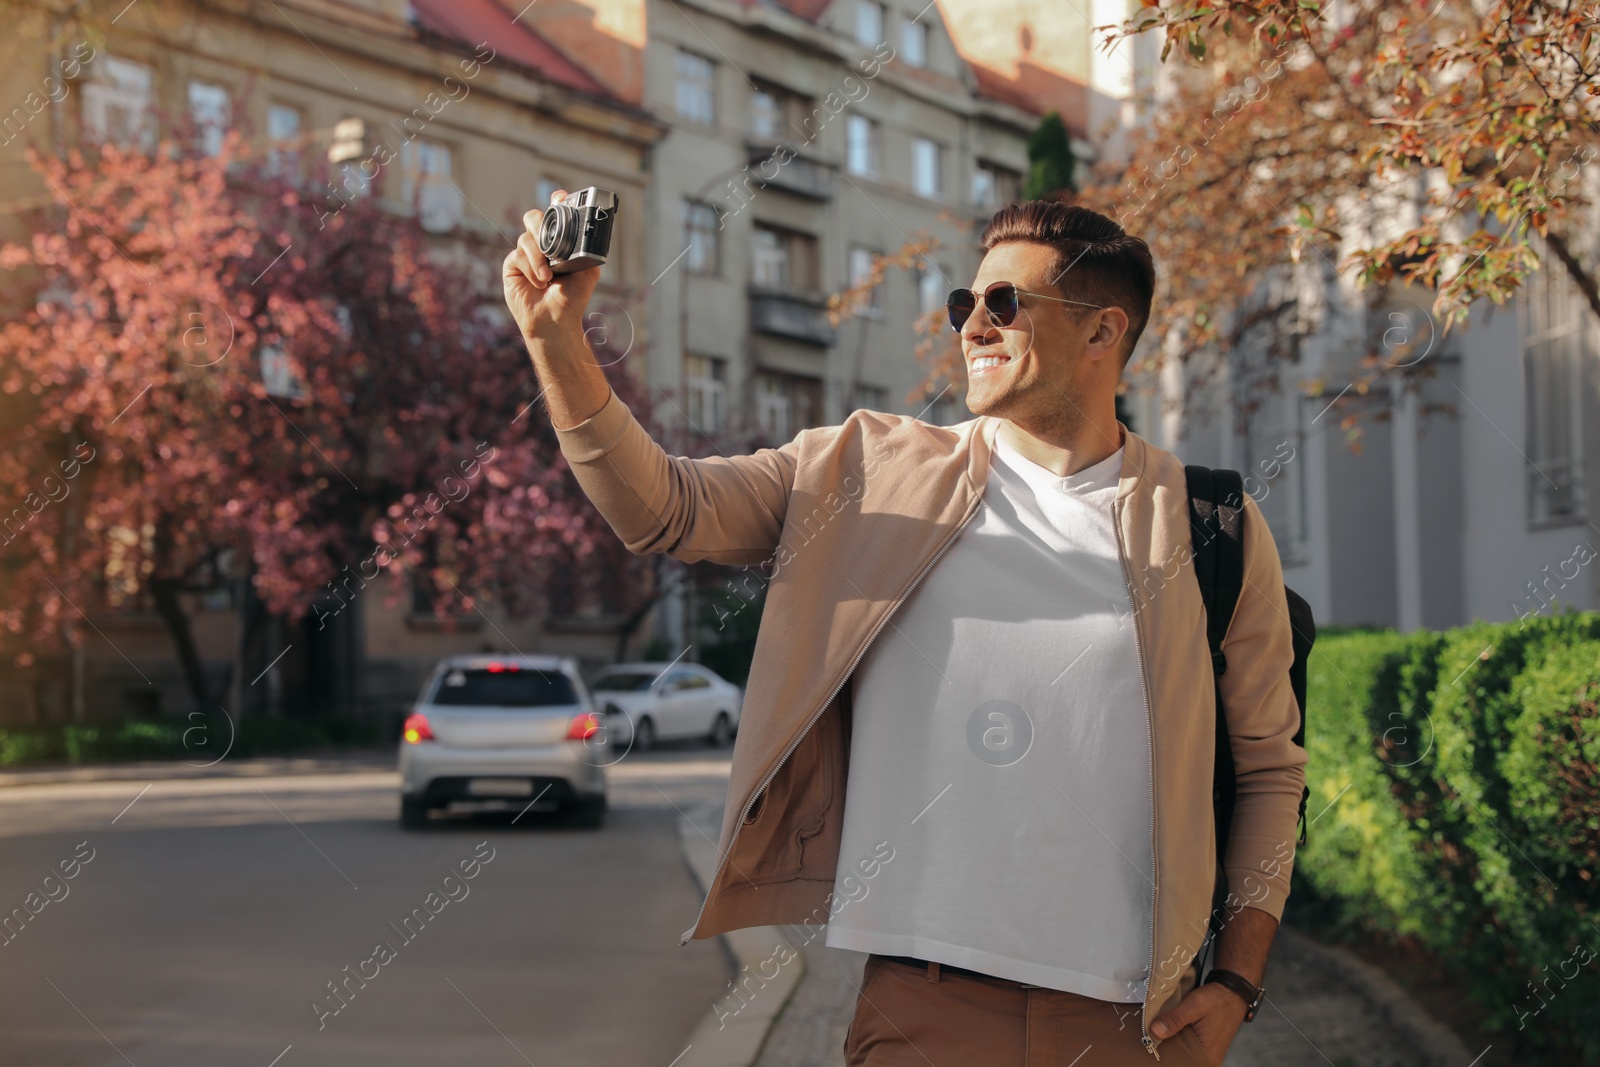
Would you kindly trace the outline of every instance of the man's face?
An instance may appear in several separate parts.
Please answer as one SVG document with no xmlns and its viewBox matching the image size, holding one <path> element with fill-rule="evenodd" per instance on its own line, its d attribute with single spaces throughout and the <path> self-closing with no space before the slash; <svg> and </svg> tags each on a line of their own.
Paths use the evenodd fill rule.
<svg viewBox="0 0 1600 1067">
<path fill-rule="evenodd" d="M 1100 325 L 1103 314 L 1092 309 L 1026 295 L 1028 291 L 1058 297 L 1065 295 L 1054 285 L 1056 253 L 1049 245 L 1027 242 L 1009 242 L 994 247 L 985 257 L 970 288 L 978 295 L 995 282 L 1009 281 L 1021 291 L 1017 316 L 1009 326 L 994 326 L 981 302 L 962 327 L 960 337 L 968 378 L 967 407 L 976 414 L 1026 420 L 1058 412 L 1072 420 L 1073 412 L 1060 410 L 1077 404 L 1082 394 L 1077 377 L 1086 348 L 1105 342 Z"/>
</svg>

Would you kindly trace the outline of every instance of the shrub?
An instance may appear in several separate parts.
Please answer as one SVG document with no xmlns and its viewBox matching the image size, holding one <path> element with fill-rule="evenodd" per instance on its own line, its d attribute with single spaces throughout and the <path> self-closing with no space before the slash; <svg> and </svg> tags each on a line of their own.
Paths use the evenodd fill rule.
<svg viewBox="0 0 1600 1067">
<path fill-rule="evenodd" d="M 1597 866 L 1600 852 L 1600 615 L 1588 612 L 1503 624 L 1480 623 L 1443 633 L 1346 632 L 1320 638 L 1310 662 L 1308 736 L 1311 831 L 1294 872 L 1299 886 L 1334 923 L 1389 939 L 1408 939 L 1469 980 L 1486 1028 L 1513 1033 L 1527 1063 L 1539 1054 L 1600 1062 L 1600 1020 L 1593 1008 L 1600 985 Z"/>
</svg>

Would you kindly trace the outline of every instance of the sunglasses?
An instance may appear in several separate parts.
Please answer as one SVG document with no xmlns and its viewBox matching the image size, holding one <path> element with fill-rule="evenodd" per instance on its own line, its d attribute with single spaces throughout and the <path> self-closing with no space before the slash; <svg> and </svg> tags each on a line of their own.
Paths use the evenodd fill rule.
<svg viewBox="0 0 1600 1067">
<path fill-rule="evenodd" d="M 959 333 L 981 299 L 991 324 L 1000 328 L 1009 327 L 1014 322 L 1019 311 L 1019 295 L 1103 310 L 1102 306 L 1018 289 L 1013 283 L 1002 281 L 989 285 L 980 296 L 970 289 L 960 288 L 951 290 L 946 305 L 952 327 Z"/>
</svg>

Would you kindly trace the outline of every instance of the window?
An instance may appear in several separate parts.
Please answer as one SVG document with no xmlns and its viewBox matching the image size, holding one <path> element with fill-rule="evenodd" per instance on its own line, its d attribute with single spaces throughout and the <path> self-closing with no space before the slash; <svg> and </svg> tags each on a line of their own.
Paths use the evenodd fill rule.
<svg viewBox="0 0 1600 1067">
<path fill-rule="evenodd" d="M 902 26 L 900 58 L 909 66 L 922 67 L 927 65 L 928 26 L 921 22 L 919 18 L 905 21 Z"/>
<path fill-rule="evenodd" d="M 918 194 L 930 198 L 939 198 L 942 194 L 942 148 L 938 143 L 928 139 L 918 137 L 913 142 L 913 187 Z"/>
<path fill-rule="evenodd" d="M 542 210 L 550 205 L 553 196 L 557 189 L 561 188 L 560 184 L 556 181 L 545 177 L 536 184 L 536 199 L 537 207 Z"/>
<path fill-rule="evenodd" d="M 974 206 L 986 210 L 993 211 L 1004 205 L 1016 202 L 1020 194 L 1021 177 L 1018 172 L 986 162 L 979 162 L 973 171 L 971 197 Z"/>
<path fill-rule="evenodd" d="M 375 164 L 370 164 L 364 169 L 365 160 L 347 160 L 334 165 L 334 184 L 340 195 L 349 198 L 363 197 L 371 193 L 375 175 L 369 177 L 369 172 L 374 169 Z"/>
<path fill-rule="evenodd" d="M 364 196 L 370 193 L 377 174 L 377 161 L 373 159 L 365 120 L 359 117 L 349 117 L 335 123 L 328 149 L 328 158 L 332 171 L 330 178 L 335 194 L 346 199 Z"/>
<path fill-rule="evenodd" d="M 877 254 L 869 249 L 857 246 L 850 249 L 848 264 L 850 283 L 852 287 L 860 284 L 871 276 Z M 874 317 L 881 315 L 882 305 L 882 284 L 873 287 L 865 303 L 859 313 Z"/>
<path fill-rule="evenodd" d="M 859 115 L 849 115 L 847 121 L 847 168 L 851 173 L 868 176 L 876 176 L 879 171 L 881 128 L 878 123 Z"/>
<path fill-rule="evenodd" d="M 706 125 L 713 125 L 715 117 L 714 99 L 715 69 L 712 61 L 696 54 L 680 49 L 677 54 L 676 65 L 676 110 L 680 117 Z"/>
<path fill-rule="evenodd" d="M 461 195 L 452 180 L 453 154 L 449 147 L 435 142 L 420 139 L 403 143 L 400 154 L 400 198 L 407 206 L 415 209 L 420 223 L 428 232 L 444 232 L 453 228 L 461 218 Z"/>
<path fill-rule="evenodd" d="M 1579 520 L 1586 515 L 1582 413 L 1585 400 L 1583 327 L 1586 311 L 1571 277 L 1553 256 L 1543 255 L 1543 268 L 1529 277 L 1520 302 L 1525 390 L 1527 475 L 1527 511 L 1529 522 L 1540 524 Z"/>
<path fill-rule="evenodd" d="M 89 80 L 84 89 L 82 106 L 84 127 L 88 137 L 95 142 L 149 151 L 155 147 L 156 129 L 152 105 L 153 77 L 151 69 L 144 65 L 106 54 L 92 66 Z"/>
<path fill-rule="evenodd" d="M 266 344 L 259 349 L 260 372 L 264 391 L 270 396 L 294 400 L 302 398 L 306 393 L 284 349 L 280 345 Z"/>
<path fill-rule="evenodd" d="M 274 104 L 269 106 L 267 116 L 268 151 L 267 168 L 269 173 L 287 177 L 299 177 L 301 170 L 300 140 L 304 117 L 299 109 L 288 105 Z"/>
<path fill-rule="evenodd" d="M 692 671 L 684 669 L 679 669 L 669 674 L 664 683 L 664 691 L 669 692 L 709 688 L 710 682 L 705 678 Z"/>
<path fill-rule="evenodd" d="M 188 84 L 188 103 L 190 119 L 194 126 L 196 148 L 204 155 L 213 157 L 221 154 L 225 134 L 232 125 L 232 113 L 230 93 L 222 86 L 201 82 L 193 81 Z"/>
<path fill-rule="evenodd" d="M 885 8 L 883 4 L 869 0 L 856 0 L 856 38 L 859 43 L 870 46 L 876 45 L 884 41 Z"/>
<path fill-rule="evenodd" d="M 775 375 L 763 374 L 756 378 L 757 425 L 770 440 L 788 441 L 790 437 L 790 402 L 785 380 Z"/>
<path fill-rule="evenodd" d="M 878 386 L 857 384 L 854 389 L 854 410 L 864 409 L 875 411 L 888 411 L 888 388 Z"/>
<path fill-rule="evenodd" d="M 638 672 L 620 671 L 612 671 L 599 676 L 589 687 L 595 692 L 640 692 L 649 690 L 659 675 L 653 671 Z"/>
<path fill-rule="evenodd" d="M 436 706 L 493 707 L 530 707 L 579 705 L 580 700 L 570 678 L 561 672 L 522 668 L 515 664 L 488 663 L 484 668 L 458 668 L 449 670 L 440 677 L 430 703 Z"/>
<path fill-rule="evenodd" d="M 692 274 L 717 275 L 720 270 L 720 219 L 717 209 L 711 204 L 685 200 L 684 205 L 684 214 L 687 251 L 684 258 L 685 269 Z"/>
<path fill-rule="evenodd" d="M 685 395 L 688 418 L 692 425 L 702 431 L 709 433 L 719 430 L 724 424 L 726 412 L 726 360 L 689 354 L 685 359 Z"/>
<path fill-rule="evenodd" d="M 917 303 L 919 316 L 943 312 L 948 292 L 954 286 L 947 284 L 948 273 L 934 268 L 930 263 L 918 269 L 916 273 Z"/>
<path fill-rule="evenodd" d="M 760 140 L 776 139 L 783 124 L 783 100 L 777 91 L 758 87 L 752 95 L 751 110 L 751 136 Z"/>
<path fill-rule="evenodd" d="M 820 285 L 815 236 L 758 223 L 752 230 L 752 280 L 754 284 L 777 289 L 800 290 L 814 290 Z"/>
<path fill-rule="evenodd" d="M 783 234 L 770 228 L 758 226 L 753 231 L 752 266 L 752 279 L 756 284 L 777 288 L 789 288 L 791 280 L 788 243 Z"/>
</svg>

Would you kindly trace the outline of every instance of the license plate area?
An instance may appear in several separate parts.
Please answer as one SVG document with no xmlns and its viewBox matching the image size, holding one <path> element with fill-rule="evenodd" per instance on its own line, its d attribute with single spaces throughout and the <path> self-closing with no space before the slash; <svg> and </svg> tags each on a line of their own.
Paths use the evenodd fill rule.
<svg viewBox="0 0 1600 1067">
<path fill-rule="evenodd" d="M 504 778 L 474 778 L 467 781 L 467 795 L 478 797 L 531 797 L 533 793 L 533 784 L 530 779 Z"/>
</svg>

